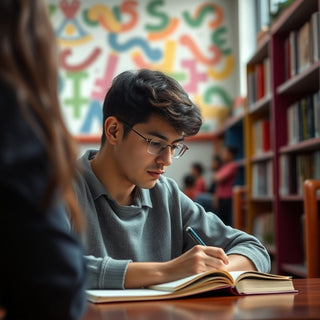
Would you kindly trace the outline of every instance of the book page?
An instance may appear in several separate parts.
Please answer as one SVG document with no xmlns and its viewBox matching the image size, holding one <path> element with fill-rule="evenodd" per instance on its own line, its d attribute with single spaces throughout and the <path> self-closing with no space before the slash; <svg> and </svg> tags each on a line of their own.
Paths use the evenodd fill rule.
<svg viewBox="0 0 320 320">
<path fill-rule="evenodd" d="M 173 281 L 165 283 L 149 286 L 150 289 L 173 292 L 179 289 L 180 288 L 185 286 L 189 284 L 202 277 L 205 273 L 200 273 L 202 274 L 198 274 L 187 277 Z"/>
<path fill-rule="evenodd" d="M 108 301 L 108 297 L 112 300 L 117 300 L 117 298 L 121 298 L 140 297 L 140 298 L 154 296 L 159 296 L 169 294 L 171 292 L 153 290 L 149 289 L 136 289 L 114 290 L 103 290 L 99 289 L 101 290 L 86 290 L 86 294 L 87 294 L 89 300 L 95 302 L 98 300 Z M 123 299 L 126 300 L 128 299 Z"/>
<path fill-rule="evenodd" d="M 188 286 L 200 286 L 207 281 L 220 283 L 222 286 L 227 284 L 232 285 L 232 277 L 230 273 L 223 271 L 214 270 L 206 272 L 202 273 L 177 280 L 169 282 L 156 285 L 153 285 L 148 288 L 163 291 L 167 291 L 172 292 L 180 290 Z"/>
</svg>

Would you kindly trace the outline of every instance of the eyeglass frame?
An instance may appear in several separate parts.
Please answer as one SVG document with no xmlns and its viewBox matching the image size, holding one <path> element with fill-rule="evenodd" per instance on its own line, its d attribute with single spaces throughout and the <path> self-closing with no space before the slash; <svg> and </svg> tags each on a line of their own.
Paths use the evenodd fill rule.
<svg viewBox="0 0 320 320">
<path fill-rule="evenodd" d="M 169 144 L 165 144 L 167 145 L 164 147 L 162 145 L 161 151 L 158 153 L 151 153 L 149 149 L 151 145 L 152 140 L 155 140 L 152 138 L 147 138 L 145 137 L 131 126 L 129 124 L 122 120 L 119 120 L 131 130 L 145 140 L 148 144 L 147 151 L 149 154 L 156 155 L 160 155 L 168 146 L 171 148 L 172 154 L 172 158 L 176 159 L 181 158 L 186 151 L 189 150 L 189 147 L 183 143 L 181 142 L 178 143 L 178 145 Z M 178 156 L 175 156 L 173 155 L 175 150 L 178 146 L 179 145 L 182 145 L 181 154 L 178 154 Z M 159 139 L 164 141 L 163 139 L 159 138 Z"/>
</svg>

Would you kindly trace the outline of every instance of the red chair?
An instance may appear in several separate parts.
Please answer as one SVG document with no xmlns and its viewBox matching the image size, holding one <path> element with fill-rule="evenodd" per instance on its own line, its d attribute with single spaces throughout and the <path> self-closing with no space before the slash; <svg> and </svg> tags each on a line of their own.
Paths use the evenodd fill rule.
<svg viewBox="0 0 320 320">
<path fill-rule="evenodd" d="M 246 228 L 246 214 L 245 210 L 246 204 L 246 190 L 244 186 L 236 186 L 234 187 L 233 188 L 233 227 L 240 230 L 245 230 Z"/>
<path fill-rule="evenodd" d="M 317 190 L 320 189 L 320 180 L 306 180 L 304 183 L 304 201 L 305 223 L 305 247 L 306 251 L 307 271 L 307 278 L 320 278 L 320 214 L 318 206 Z"/>
</svg>

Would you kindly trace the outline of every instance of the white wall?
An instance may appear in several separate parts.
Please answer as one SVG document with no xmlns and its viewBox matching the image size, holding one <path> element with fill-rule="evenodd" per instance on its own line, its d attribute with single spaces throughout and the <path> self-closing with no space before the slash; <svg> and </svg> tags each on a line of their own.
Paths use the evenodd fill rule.
<svg viewBox="0 0 320 320">
<path fill-rule="evenodd" d="M 256 48 L 255 19 L 254 0 L 238 0 L 238 26 L 239 24 L 238 32 L 239 44 L 238 53 L 239 73 L 240 93 L 243 97 L 247 95 L 246 68 L 246 64 L 249 60 L 254 52 Z"/>
<path fill-rule="evenodd" d="M 237 26 L 235 32 L 230 34 L 229 35 L 233 44 L 233 52 L 236 58 L 236 62 L 235 71 L 237 75 L 235 83 L 233 83 L 232 96 L 235 97 L 240 94 L 245 97 L 246 93 L 246 64 L 255 49 L 255 42 L 254 5 L 254 0 L 235 0 L 221 1 L 216 1 L 216 2 L 224 5 L 225 9 L 229 11 L 228 21 L 232 20 L 237 21 Z M 172 164 L 168 169 L 166 175 L 175 179 L 180 186 L 183 187 L 183 178 L 185 174 L 189 172 L 191 164 L 194 162 L 198 162 L 202 163 L 206 170 L 205 173 L 205 179 L 209 185 L 211 179 L 210 164 L 213 153 L 213 142 L 209 141 L 196 142 L 189 142 L 187 143 L 190 149 L 181 159 L 174 160 Z M 87 149 L 100 147 L 97 145 L 88 144 L 79 146 L 79 154 L 81 154 Z M 47 0 L 48 2 L 52 2 L 52 0 Z M 234 5 L 235 1 L 237 5 Z"/>
<path fill-rule="evenodd" d="M 181 188 L 183 185 L 183 178 L 185 174 L 190 172 L 190 167 L 193 162 L 198 162 L 202 164 L 205 169 L 205 174 L 204 174 L 208 187 L 211 181 L 211 173 L 210 169 L 211 159 L 213 152 L 213 143 L 209 141 L 207 142 L 186 142 L 186 143 L 190 149 L 184 154 L 182 158 L 173 160 L 172 165 L 168 168 L 166 172 L 166 176 L 173 178 L 179 185 Z"/>
</svg>

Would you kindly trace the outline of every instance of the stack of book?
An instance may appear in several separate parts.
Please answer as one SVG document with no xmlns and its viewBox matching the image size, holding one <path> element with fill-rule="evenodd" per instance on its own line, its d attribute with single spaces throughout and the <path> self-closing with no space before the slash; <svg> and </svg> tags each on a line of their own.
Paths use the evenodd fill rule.
<svg viewBox="0 0 320 320">
<path fill-rule="evenodd" d="M 296 154 L 282 154 L 280 158 L 280 189 L 279 191 L 282 196 L 293 195 L 303 195 L 303 187 L 305 179 L 313 179 L 320 180 L 320 150 L 306 153 Z"/>
<path fill-rule="evenodd" d="M 253 134 L 254 142 L 253 140 L 254 146 L 253 144 L 254 152 L 252 152 L 256 155 L 259 155 L 270 150 L 271 149 L 270 132 L 270 120 L 268 119 L 261 119 L 256 121 L 253 125 Z"/>
<path fill-rule="evenodd" d="M 265 161 L 254 163 L 252 167 L 252 196 L 255 197 L 272 197 L 273 193 L 273 165 L 271 160 L 267 161 Z"/>
<path fill-rule="evenodd" d="M 302 72 L 309 67 L 314 63 L 320 60 L 319 34 L 320 26 L 320 12 L 316 12 L 312 14 L 311 19 L 304 24 L 300 29 L 291 31 L 288 38 L 285 41 L 285 78 L 288 79 Z"/>
<path fill-rule="evenodd" d="M 249 105 L 253 104 L 257 101 L 269 95 L 271 91 L 271 76 L 270 71 L 271 73 L 270 58 L 268 57 L 261 62 L 256 64 L 253 70 L 248 73 L 248 101 Z"/>
<path fill-rule="evenodd" d="M 316 137 L 320 137 L 320 91 L 312 95 L 309 95 L 298 101 L 297 101 L 287 108 L 288 137 L 288 145 L 292 145 L 304 140 Z"/>
</svg>

